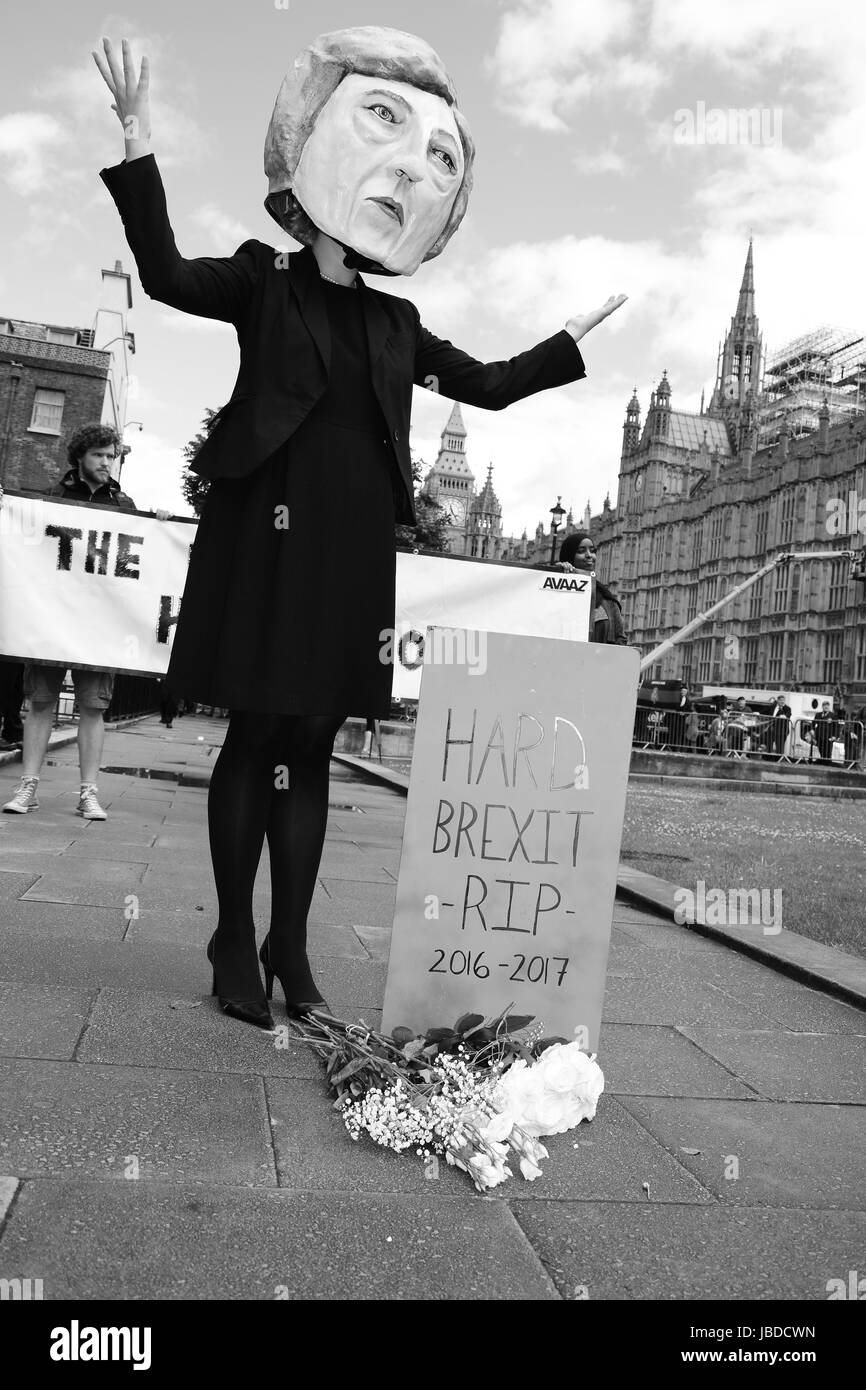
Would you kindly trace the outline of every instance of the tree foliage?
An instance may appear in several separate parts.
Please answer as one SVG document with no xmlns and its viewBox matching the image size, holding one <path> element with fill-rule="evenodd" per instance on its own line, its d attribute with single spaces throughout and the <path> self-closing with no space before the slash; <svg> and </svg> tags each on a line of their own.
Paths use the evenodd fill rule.
<svg viewBox="0 0 866 1390">
<path fill-rule="evenodd" d="M 212 429 L 213 420 L 217 412 L 206 406 L 202 427 L 195 437 L 185 445 L 182 451 L 185 461 L 181 474 L 181 486 L 184 497 L 193 510 L 196 516 L 200 516 L 204 501 L 210 486 L 210 480 L 202 477 L 192 471 L 191 465 Z"/>
<path fill-rule="evenodd" d="M 412 452 L 412 476 L 416 494 L 415 499 L 415 507 L 417 522 L 415 527 L 400 525 L 396 527 L 397 545 L 444 551 L 447 545 L 447 533 L 448 519 L 443 508 L 431 499 L 423 489 L 423 475 L 429 466 Z"/>
</svg>

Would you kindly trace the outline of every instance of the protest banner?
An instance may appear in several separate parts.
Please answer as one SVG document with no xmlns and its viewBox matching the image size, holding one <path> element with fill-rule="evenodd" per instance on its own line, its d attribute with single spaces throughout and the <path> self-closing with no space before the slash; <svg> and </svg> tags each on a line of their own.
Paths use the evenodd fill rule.
<svg viewBox="0 0 866 1390">
<path fill-rule="evenodd" d="M 484 675 L 484 633 L 496 631 L 522 635 L 535 635 L 587 642 L 589 631 L 591 584 L 589 575 L 539 571 L 524 566 L 442 556 L 398 553 L 396 630 L 393 651 L 395 666 L 393 689 L 394 698 L 418 699 L 424 662 L 465 664 L 474 675 Z M 433 639 L 425 644 L 424 635 L 428 626 L 435 628 Z"/>
<path fill-rule="evenodd" d="M 166 673 L 196 523 L 182 519 L 158 520 L 146 513 L 57 499 L 5 493 L 0 513 L 0 656 L 148 675 Z"/>
<path fill-rule="evenodd" d="M 60 499 L 6 492 L 0 514 L 0 656 L 148 675 L 166 674 L 197 523 L 193 517 L 161 521 L 144 512 L 129 512 Z M 484 650 L 434 643 L 425 647 L 424 635 L 429 624 L 441 631 L 497 630 L 587 641 L 589 624 L 590 585 L 589 576 L 542 572 L 521 566 L 438 555 L 397 552 L 395 627 L 381 632 L 381 660 L 394 662 L 394 697 L 417 699 L 424 661 L 461 662 L 483 675 Z M 351 613 L 351 586 L 347 586 L 347 616 Z"/>
<path fill-rule="evenodd" d="M 466 666 L 424 665 L 382 1022 L 385 1032 L 404 1024 L 416 1031 L 452 1024 L 464 1012 L 493 1017 L 512 1004 L 514 1013 L 542 1020 L 546 1034 L 581 1039 L 592 1051 L 597 1049 L 626 794 L 639 669 L 639 652 L 623 647 L 493 633 L 486 637 L 487 667 L 484 677 L 472 679 Z"/>
</svg>

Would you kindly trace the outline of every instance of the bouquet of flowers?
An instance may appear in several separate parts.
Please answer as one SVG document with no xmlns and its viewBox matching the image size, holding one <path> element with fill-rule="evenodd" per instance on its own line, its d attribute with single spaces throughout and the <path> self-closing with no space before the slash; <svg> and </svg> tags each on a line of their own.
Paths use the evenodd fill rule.
<svg viewBox="0 0 866 1390">
<path fill-rule="evenodd" d="M 562 1132 L 594 1117 L 605 1079 L 594 1057 L 562 1038 L 545 1038 L 531 1017 L 512 1016 L 508 1010 L 489 1022 L 477 1014 L 464 1014 L 452 1027 L 431 1028 L 422 1036 L 400 1027 L 389 1036 L 360 1024 L 349 1024 L 317 1010 L 292 1023 L 294 1029 L 325 1061 L 327 1082 L 350 1136 L 357 1141 L 362 1134 L 397 1153 L 411 1150 L 426 1162 L 437 1156 L 465 1171 L 482 1193 L 513 1177 L 512 1161 L 530 1182 L 541 1175 L 541 1161 L 550 1156 L 538 1136 Z"/>
</svg>

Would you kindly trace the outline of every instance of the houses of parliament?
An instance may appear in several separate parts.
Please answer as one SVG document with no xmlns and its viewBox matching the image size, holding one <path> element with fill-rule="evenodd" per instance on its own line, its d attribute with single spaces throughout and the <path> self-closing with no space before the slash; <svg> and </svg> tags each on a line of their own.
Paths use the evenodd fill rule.
<svg viewBox="0 0 866 1390">
<path fill-rule="evenodd" d="M 620 598 L 628 641 L 647 654 L 781 554 L 839 551 L 839 558 L 792 561 L 776 567 L 664 654 L 651 672 L 654 678 L 681 678 L 689 685 L 720 684 L 756 689 L 842 690 L 850 704 L 866 702 L 866 586 L 852 579 L 850 559 L 842 553 L 866 546 L 866 340 L 858 333 L 823 327 L 801 336 L 766 360 L 755 300 L 753 249 L 750 241 L 735 311 L 718 353 L 714 391 L 697 413 L 674 408 L 672 385 L 664 371 L 643 418 L 636 388 L 625 409 L 616 506 L 607 497 L 599 515 L 567 516 L 558 539 L 578 528 L 590 530 L 598 548 L 598 574 Z M 466 431 L 458 404 L 443 430 L 440 452 L 422 487 L 449 514 L 448 546 L 452 553 L 532 563 L 550 558 L 552 541 L 540 522 L 533 537 L 503 537 L 501 507 L 493 489 L 491 464 L 480 492 L 466 458 Z"/>
</svg>

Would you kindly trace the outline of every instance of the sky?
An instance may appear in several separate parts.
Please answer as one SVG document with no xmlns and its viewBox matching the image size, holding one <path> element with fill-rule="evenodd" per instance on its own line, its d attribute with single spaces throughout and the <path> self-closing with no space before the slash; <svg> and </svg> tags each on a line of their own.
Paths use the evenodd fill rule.
<svg viewBox="0 0 866 1390">
<path fill-rule="evenodd" d="M 144 295 L 116 208 L 98 172 L 124 158 L 123 132 L 90 51 L 126 37 L 151 64 L 152 141 L 178 246 L 184 257 L 231 255 L 249 236 L 279 246 L 285 236 L 264 210 L 263 143 L 277 91 L 295 55 L 320 33 L 361 23 L 414 31 L 434 46 L 451 74 L 476 146 L 475 183 L 466 217 L 443 254 L 404 279 L 368 277 L 368 283 L 412 299 L 428 329 L 484 361 L 507 359 L 563 328 L 567 319 L 624 292 L 628 303 L 581 342 L 588 377 L 493 413 L 464 406 L 468 460 L 480 488 L 491 462 L 506 535 L 546 526 L 558 496 L 578 514 L 616 496 L 624 413 L 634 386 L 645 415 L 650 393 L 667 370 L 674 408 L 698 410 L 702 389 L 713 390 L 718 345 L 734 311 L 750 234 L 754 239 L 756 306 L 768 351 L 824 323 L 864 331 L 866 283 L 861 271 L 864 227 L 863 131 L 866 126 L 866 7 L 858 0 L 837 0 L 831 9 L 802 0 L 519 0 L 316 0 L 152 0 L 113 12 L 89 1 L 31 0 L 6 14 L 0 69 L 0 316 L 90 328 L 100 291 L 100 269 L 119 261 L 132 274 L 135 393 L 124 484 L 139 506 L 190 514 L 178 487 L 183 447 L 232 392 L 240 354 L 232 326 L 180 313 Z M 451 403 L 416 388 L 410 443 L 427 465 L 434 462 Z M 752 109 L 762 116 L 743 128 L 727 112 Z"/>
</svg>

